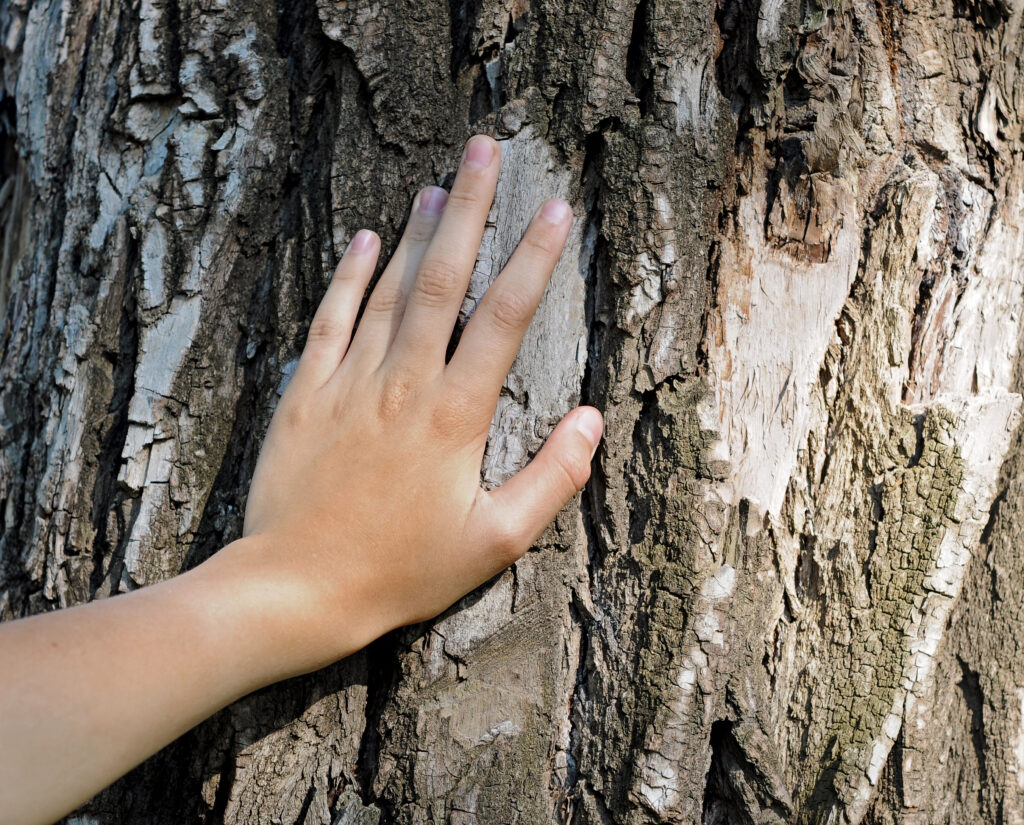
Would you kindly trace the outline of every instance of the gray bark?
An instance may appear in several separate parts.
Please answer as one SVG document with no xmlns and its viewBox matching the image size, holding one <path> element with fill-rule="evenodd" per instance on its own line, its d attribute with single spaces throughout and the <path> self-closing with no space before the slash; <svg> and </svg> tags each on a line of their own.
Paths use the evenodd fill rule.
<svg viewBox="0 0 1024 825">
<path fill-rule="evenodd" d="M 0 0 L 0 224 L 0 617 L 7 619 L 109 596 L 175 575 L 239 535 L 248 482 L 263 434 L 340 250 L 360 226 L 378 229 L 389 254 L 416 188 L 451 181 L 465 137 L 483 130 L 502 140 L 505 167 L 464 312 L 469 313 L 543 198 L 559 194 L 574 203 L 576 226 L 495 415 L 481 482 L 496 485 L 526 463 L 561 415 L 582 400 L 606 411 L 606 435 L 591 483 L 520 562 L 433 622 L 399 630 L 327 670 L 262 690 L 217 714 L 85 805 L 69 823 L 575 823 L 1024 823 L 1024 579 L 1020 337 L 1024 299 L 1023 4 L 1008 0 L 762 0 L 534 0 L 215 2 L 211 0 Z"/>
</svg>

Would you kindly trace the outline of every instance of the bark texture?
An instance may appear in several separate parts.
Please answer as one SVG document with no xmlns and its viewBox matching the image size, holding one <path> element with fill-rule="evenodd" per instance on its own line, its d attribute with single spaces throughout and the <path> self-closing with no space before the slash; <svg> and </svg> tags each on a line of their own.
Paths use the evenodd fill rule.
<svg viewBox="0 0 1024 825">
<path fill-rule="evenodd" d="M 221 712 L 118 782 L 67 821 L 76 825 L 212 823 L 236 825 L 778 823 L 1024 823 L 1024 448 L 1019 430 L 1024 262 L 1024 4 L 1015 0 L 253 0 L 0 0 L 0 383 L 0 617 L 11 618 L 142 587 L 197 563 L 240 533 L 246 490 L 261 439 L 339 251 L 360 226 L 376 227 L 391 250 L 417 187 L 451 181 L 465 137 L 485 130 L 503 141 L 504 172 L 463 315 L 470 313 L 543 198 L 559 194 L 575 204 L 576 226 L 496 412 L 481 481 L 497 485 L 528 460 L 560 416 L 582 399 L 606 411 L 607 433 L 591 484 L 523 560 L 432 623 L 401 630 L 327 670 L 258 692 Z"/>
</svg>

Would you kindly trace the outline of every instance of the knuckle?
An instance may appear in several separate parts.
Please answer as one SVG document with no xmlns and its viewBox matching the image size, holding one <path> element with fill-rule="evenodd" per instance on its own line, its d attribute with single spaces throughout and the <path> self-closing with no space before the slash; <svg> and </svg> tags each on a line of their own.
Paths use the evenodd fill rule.
<svg viewBox="0 0 1024 825">
<path fill-rule="evenodd" d="M 589 462 L 584 462 L 580 456 L 570 455 L 562 455 L 553 462 L 557 472 L 564 478 L 566 492 L 571 495 L 580 490 L 585 486 L 589 478 L 590 472 Z"/>
<path fill-rule="evenodd" d="M 373 291 L 367 303 L 367 311 L 386 314 L 396 311 L 403 306 L 405 299 L 403 291 L 398 287 L 378 285 Z"/>
<path fill-rule="evenodd" d="M 285 428 L 290 431 L 297 431 L 304 430 L 309 423 L 309 409 L 308 405 L 301 403 L 297 403 L 290 399 L 282 399 L 278 406 L 278 410 Z"/>
<path fill-rule="evenodd" d="M 433 430 L 442 437 L 450 436 L 456 433 L 463 433 L 472 426 L 473 422 L 478 419 L 477 408 L 472 399 L 463 393 L 455 392 L 447 392 L 437 403 L 431 412 L 430 423 Z"/>
<path fill-rule="evenodd" d="M 412 392 L 412 381 L 402 372 L 393 372 L 384 377 L 378 405 L 378 412 L 381 419 L 387 421 L 395 419 L 401 412 L 405 406 Z"/>
<path fill-rule="evenodd" d="M 414 214 L 410 219 L 406 227 L 404 236 L 408 241 L 419 244 L 426 243 L 434 236 L 437 224 L 437 218 L 433 219 L 419 214 Z"/>
<path fill-rule="evenodd" d="M 355 283 L 361 280 L 361 274 L 357 267 L 348 265 L 349 262 L 343 260 L 337 265 L 332 276 L 332 281 L 337 284 L 344 284 L 347 286 Z"/>
<path fill-rule="evenodd" d="M 512 291 L 504 291 L 495 295 L 492 300 L 491 314 L 496 326 L 503 331 L 517 331 L 527 324 L 532 314 L 527 300 L 519 293 Z"/>
<path fill-rule="evenodd" d="M 307 343 L 326 342 L 332 342 L 344 336 L 347 331 L 344 325 L 337 319 L 329 317 L 314 317 L 309 327 L 307 334 Z"/>
<path fill-rule="evenodd" d="M 458 187 L 452 189 L 448 197 L 449 208 L 454 206 L 457 211 L 470 211 L 478 209 L 483 206 L 483 201 L 479 194 L 472 188 L 466 187 Z M 479 177 L 484 174 L 482 170 L 465 170 L 475 177 Z"/>
<path fill-rule="evenodd" d="M 524 236 L 523 241 L 527 248 L 534 256 L 547 259 L 556 258 L 560 255 L 564 244 L 560 242 L 555 233 L 541 229 L 535 229 Z"/>
<path fill-rule="evenodd" d="M 416 281 L 416 292 L 420 299 L 427 303 L 437 303 L 448 299 L 456 289 L 461 280 L 458 272 L 451 264 L 441 260 L 432 260 L 423 263 L 418 273 Z"/>
</svg>

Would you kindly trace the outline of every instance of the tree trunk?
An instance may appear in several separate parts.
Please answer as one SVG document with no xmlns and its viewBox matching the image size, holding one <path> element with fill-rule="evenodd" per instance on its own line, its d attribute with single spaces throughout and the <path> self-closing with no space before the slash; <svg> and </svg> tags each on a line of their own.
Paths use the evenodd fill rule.
<svg viewBox="0 0 1024 825">
<path fill-rule="evenodd" d="M 485 130 L 501 140 L 504 171 L 465 308 L 470 312 L 544 197 L 561 195 L 575 204 L 575 228 L 496 411 L 481 480 L 496 485 L 528 461 L 558 418 L 582 400 L 604 409 L 608 426 L 591 484 L 521 561 L 433 622 L 397 631 L 329 669 L 262 690 L 217 714 L 95 798 L 68 821 L 80 825 L 446 823 L 1024 823 L 1024 546 L 1024 450 L 1018 429 L 1024 280 L 1024 34 L 1019 0 L 676 0 L 294 0 L 125 0 L 0 0 L 2 56 L 0 234 L 0 617 L 11 618 L 125 592 L 177 574 L 237 536 L 258 447 L 336 258 L 357 228 L 378 228 L 389 255 L 417 187 L 450 182 L 467 135 Z"/>
</svg>

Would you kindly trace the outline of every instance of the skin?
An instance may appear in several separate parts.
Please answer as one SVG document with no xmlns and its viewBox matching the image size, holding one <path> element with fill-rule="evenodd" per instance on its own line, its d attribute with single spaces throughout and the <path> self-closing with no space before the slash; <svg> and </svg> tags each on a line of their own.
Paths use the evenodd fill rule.
<svg viewBox="0 0 1024 825">
<path fill-rule="evenodd" d="M 249 490 L 243 537 L 181 576 L 131 593 L 0 625 L 0 743 L 0 810 L 9 825 L 53 822 L 218 709 L 261 686 L 333 663 L 395 627 L 430 619 L 519 558 L 533 544 L 562 507 L 585 485 L 602 430 L 601 414 L 593 407 L 579 407 L 562 419 L 532 463 L 495 491 L 484 491 L 479 484 L 481 461 L 498 394 L 568 236 L 572 212 L 562 200 L 545 201 L 514 253 L 473 314 L 449 363 L 444 355 L 476 258 L 500 167 L 500 149 L 493 139 L 479 134 L 470 140 L 449 196 L 436 186 L 418 192 L 404 236 L 370 296 L 356 333 L 351 334 L 362 297 L 375 271 L 381 240 L 369 229 L 358 232 L 341 260 L 311 325 L 300 362 L 273 416 Z"/>
</svg>

